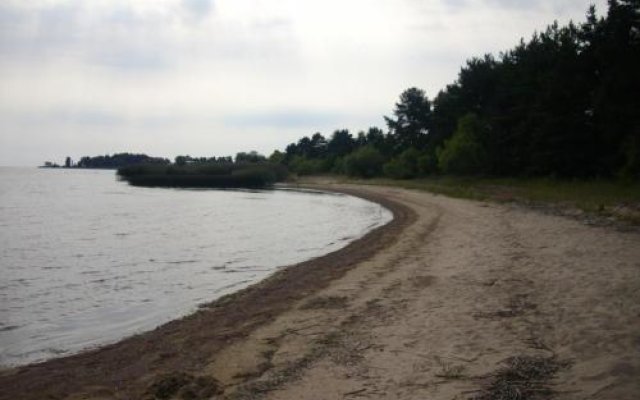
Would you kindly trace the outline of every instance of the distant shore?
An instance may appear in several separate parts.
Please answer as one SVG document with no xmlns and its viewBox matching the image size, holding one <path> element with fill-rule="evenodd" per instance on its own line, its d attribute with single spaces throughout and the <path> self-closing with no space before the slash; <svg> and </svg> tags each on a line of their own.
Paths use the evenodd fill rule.
<svg viewBox="0 0 640 400">
<path fill-rule="evenodd" d="M 640 391 L 640 351 L 638 347 L 640 288 L 640 234 L 607 227 L 592 227 L 578 221 L 513 205 L 458 199 L 400 188 L 333 184 L 329 179 L 315 188 L 353 194 L 381 204 L 393 212 L 395 220 L 336 252 L 281 270 L 262 282 L 205 306 L 197 313 L 113 345 L 78 355 L 5 371 L 0 376 L 0 399 L 66 398 L 71 400 L 154 399 L 170 398 L 187 399 L 315 399 L 376 398 L 435 399 L 470 398 L 485 400 L 516 392 L 528 396 L 543 394 L 558 398 L 635 399 Z"/>
</svg>

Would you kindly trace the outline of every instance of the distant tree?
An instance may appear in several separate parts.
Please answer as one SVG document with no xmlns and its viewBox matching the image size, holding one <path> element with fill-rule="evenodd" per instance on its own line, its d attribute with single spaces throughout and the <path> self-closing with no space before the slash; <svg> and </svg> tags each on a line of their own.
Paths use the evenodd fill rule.
<svg viewBox="0 0 640 400">
<path fill-rule="evenodd" d="M 328 145 L 328 143 L 324 136 L 318 132 L 311 137 L 310 147 L 308 157 L 313 158 L 320 158 L 326 156 Z"/>
<path fill-rule="evenodd" d="M 593 17 L 588 18 L 590 46 L 588 50 L 594 63 L 593 69 L 597 74 L 595 78 L 597 84 L 593 93 L 593 119 L 598 135 L 598 147 L 602 169 L 606 171 L 627 169 L 629 155 L 627 145 L 635 140 L 640 133 L 640 80 L 640 0 L 610 0 L 606 18 L 595 22 Z"/>
<path fill-rule="evenodd" d="M 296 143 L 292 143 L 288 145 L 287 145 L 285 149 L 284 156 L 284 164 L 290 164 L 290 163 L 297 154 L 298 156 L 298 150 L 297 145 Z"/>
<path fill-rule="evenodd" d="M 323 170 L 351 172 L 359 157 L 353 157 L 357 148 L 375 149 L 389 162 L 385 172 L 397 176 L 415 175 L 416 153 L 418 174 L 439 172 L 452 173 L 483 173 L 506 176 L 611 177 L 616 175 L 640 177 L 640 72 L 640 4 L 640 0 L 609 0 L 606 16 L 599 18 L 594 7 L 589 8 L 585 23 L 560 26 L 557 22 L 497 56 L 488 54 L 469 59 L 461 69 L 456 80 L 438 93 L 432 104 L 423 90 L 413 87 L 403 91 L 391 117 L 385 117 L 389 133 L 374 128 L 353 138 L 347 130 L 336 130 L 326 144 L 326 153 L 321 137 L 305 137 L 286 147 L 285 165 L 297 156 L 324 161 Z M 413 148 L 418 152 L 403 153 Z"/>
<path fill-rule="evenodd" d="M 69 168 L 72 167 L 72 160 L 71 158 L 67 156 L 65 160 L 65 168 Z"/>
<path fill-rule="evenodd" d="M 313 153 L 313 143 L 310 137 L 305 136 L 299 140 L 296 147 L 296 155 L 302 156 L 305 157 L 311 157 Z"/>
<path fill-rule="evenodd" d="M 395 118 L 384 117 L 391 134 L 395 140 L 398 151 L 403 151 L 411 147 L 419 149 L 423 149 L 426 144 L 428 135 L 431 125 L 432 116 L 431 103 L 423 90 L 413 87 L 404 91 L 400 96 L 399 102 L 395 104 L 394 114 Z"/>
<path fill-rule="evenodd" d="M 367 145 L 366 133 L 363 131 L 359 131 L 357 134 L 356 138 L 354 140 L 354 144 L 355 148 L 363 147 L 363 146 Z"/>
<path fill-rule="evenodd" d="M 448 138 L 453 135 L 456 129 L 458 119 L 466 113 L 469 108 L 463 95 L 459 83 L 447 85 L 445 89 L 440 91 L 434 100 L 433 105 L 432 129 L 429 135 L 429 149 L 434 153 L 435 148 L 439 147 Z"/>
<path fill-rule="evenodd" d="M 141 164 L 156 164 L 165 165 L 171 163 L 168 159 L 156 157 L 151 157 L 144 154 L 121 153 L 117 153 L 112 155 L 97 156 L 93 157 L 85 156 L 81 157 L 79 161 L 75 165 L 75 167 L 80 168 L 114 169 L 126 166 Z"/>
<path fill-rule="evenodd" d="M 347 129 L 343 129 L 334 131 L 328 143 L 328 155 L 336 157 L 342 157 L 352 152 L 355 147 L 355 141 Z"/>
<path fill-rule="evenodd" d="M 249 152 L 240 152 L 236 154 L 235 161 L 236 163 L 240 163 L 244 162 L 249 163 L 256 163 L 266 161 L 266 157 L 263 155 L 255 151 L 251 151 Z"/>
<path fill-rule="evenodd" d="M 269 156 L 268 160 L 273 163 L 280 164 L 284 162 L 286 155 L 282 152 L 278 150 L 274 150 L 274 152 Z"/>
<path fill-rule="evenodd" d="M 181 166 L 182 166 L 186 165 L 188 156 L 186 156 L 178 155 L 180 156 L 176 156 L 174 161 L 176 165 Z"/>
<path fill-rule="evenodd" d="M 385 134 L 381 128 L 375 127 L 371 127 L 367 130 L 365 140 L 365 144 L 370 145 L 374 147 L 380 151 L 384 153 L 384 149 L 386 145 Z"/>
</svg>

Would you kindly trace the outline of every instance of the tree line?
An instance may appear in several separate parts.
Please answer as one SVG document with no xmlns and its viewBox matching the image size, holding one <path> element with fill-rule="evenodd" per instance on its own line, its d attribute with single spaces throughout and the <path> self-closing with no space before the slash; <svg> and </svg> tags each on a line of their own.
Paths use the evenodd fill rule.
<svg viewBox="0 0 640 400">
<path fill-rule="evenodd" d="M 116 153 L 112 155 L 86 156 L 81 157 L 79 161 L 74 162 L 72 158 L 67 156 L 62 166 L 54 162 L 47 161 L 40 168 L 75 168 L 98 169 L 116 169 L 122 167 L 141 164 L 154 164 L 165 165 L 170 164 L 170 160 L 165 158 L 149 156 L 145 154 L 124 153 Z"/>
<path fill-rule="evenodd" d="M 269 156 L 270 161 L 283 164 L 299 174 L 336 173 L 363 177 L 384 176 L 395 178 L 408 178 L 437 173 L 468 175 L 519 176 L 546 176 L 570 178 L 614 177 L 618 176 L 638 178 L 640 174 L 640 0 L 609 0 L 606 16 L 598 17 L 594 5 L 589 8 L 584 23 L 561 26 L 554 23 L 506 52 L 471 59 L 461 68 L 457 80 L 430 99 L 423 90 L 414 87 L 403 91 L 393 110 L 393 116 L 385 117 L 386 131 L 375 126 L 353 135 L 346 129 L 335 130 L 328 138 L 319 133 L 304 137 Z"/>
<path fill-rule="evenodd" d="M 81 157 L 81 159 L 75 164 L 73 164 L 71 158 L 67 157 L 65 161 L 65 167 L 70 168 L 84 168 L 107 169 L 115 169 L 126 166 L 141 164 L 158 164 L 163 165 L 171 163 L 168 159 L 157 157 L 152 157 L 145 154 L 121 153 L 117 153 L 112 155 L 88 156 Z"/>
</svg>

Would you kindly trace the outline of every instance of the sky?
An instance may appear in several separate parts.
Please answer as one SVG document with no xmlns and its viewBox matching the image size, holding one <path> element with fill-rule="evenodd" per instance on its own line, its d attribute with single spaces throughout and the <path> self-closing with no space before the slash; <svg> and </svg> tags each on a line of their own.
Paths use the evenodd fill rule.
<svg viewBox="0 0 640 400">
<path fill-rule="evenodd" d="M 371 126 L 384 127 L 383 115 L 390 115 L 402 90 L 414 86 L 424 89 L 430 98 L 455 80 L 462 64 L 471 57 L 504 51 L 553 22 L 583 21 L 589 4 L 594 3 L 601 15 L 606 9 L 604 0 L 113 0 L 0 0 L 0 165 L 36 166 L 48 160 L 62 163 L 66 158 L 135 151 L 170 158 L 183 153 L 195 156 L 224 156 L 252 150 L 268 155 L 305 135 L 321 132 L 328 137 L 336 129 L 348 128 L 354 134 Z"/>
</svg>

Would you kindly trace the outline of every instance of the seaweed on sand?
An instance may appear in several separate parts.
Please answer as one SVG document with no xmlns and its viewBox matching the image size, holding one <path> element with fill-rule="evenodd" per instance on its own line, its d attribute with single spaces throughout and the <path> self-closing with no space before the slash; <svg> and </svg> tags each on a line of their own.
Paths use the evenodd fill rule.
<svg viewBox="0 0 640 400">
<path fill-rule="evenodd" d="M 484 389 L 476 396 L 472 397 L 472 400 L 537 400 L 548 399 L 552 397 L 554 392 L 550 386 L 550 382 L 559 370 L 568 366 L 567 363 L 558 361 L 555 357 L 525 356 L 518 356 L 509 358 L 505 362 L 506 365 L 497 371 Z"/>
</svg>

